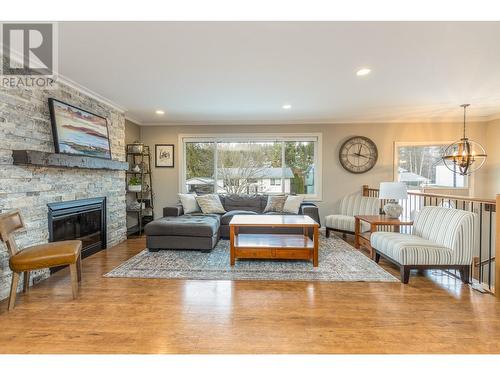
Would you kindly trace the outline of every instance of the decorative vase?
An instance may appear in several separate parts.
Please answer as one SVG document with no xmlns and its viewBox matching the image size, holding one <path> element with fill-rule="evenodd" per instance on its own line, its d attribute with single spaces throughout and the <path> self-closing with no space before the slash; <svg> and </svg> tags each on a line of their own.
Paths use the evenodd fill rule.
<svg viewBox="0 0 500 375">
<path fill-rule="evenodd" d="M 142 189 L 142 185 L 128 185 L 128 190 L 132 192 L 140 192 Z"/>
<path fill-rule="evenodd" d="M 130 145 L 130 149 L 129 149 L 131 153 L 135 153 L 139 154 L 143 152 L 143 144 L 137 143 L 139 144 L 134 144 Z"/>
<path fill-rule="evenodd" d="M 390 201 L 384 205 L 383 209 L 386 215 L 393 219 L 399 218 L 403 211 L 403 207 L 396 202 L 397 201 Z"/>
</svg>

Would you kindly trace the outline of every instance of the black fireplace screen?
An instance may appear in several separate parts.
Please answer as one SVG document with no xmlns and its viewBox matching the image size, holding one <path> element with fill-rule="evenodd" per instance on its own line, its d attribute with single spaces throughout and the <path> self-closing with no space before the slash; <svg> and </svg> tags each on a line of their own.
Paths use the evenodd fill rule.
<svg viewBox="0 0 500 375">
<path fill-rule="evenodd" d="M 49 234 L 49 242 L 68 240 L 82 240 L 82 257 L 88 256 L 106 247 L 106 197 L 98 198 L 53 203 L 48 204 L 49 210 L 48 214 Z"/>
<path fill-rule="evenodd" d="M 81 240 L 84 249 L 96 244 L 100 244 L 101 238 L 101 214 L 100 210 L 80 212 L 66 217 L 59 217 L 53 220 L 53 241 L 72 240 L 74 239 Z"/>
</svg>

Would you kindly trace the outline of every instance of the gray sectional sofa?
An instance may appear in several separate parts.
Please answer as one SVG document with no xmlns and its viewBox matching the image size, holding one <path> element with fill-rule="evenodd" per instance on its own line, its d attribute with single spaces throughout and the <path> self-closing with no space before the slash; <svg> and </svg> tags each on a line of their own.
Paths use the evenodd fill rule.
<svg viewBox="0 0 500 375">
<path fill-rule="evenodd" d="M 147 237 L 147 246 L 150 251 L 156 251 L 163 249 L 210 250 L 216 245 L 219 238 L 229 238 L 229 223 L 234 215 L 253 215 L 262 214 L 267 204 L 267 195 L 219 195 L 221 202 L 227 212 L 223 215 L 196 213 L 184 215 L 182 205 L 165 207 L 163 211 L 164 217 L 147 224 L 145 228 L 145 233 Z M 239 232 L 264 233 L 275 233 L 280 234 L 289 233 L 298 234 L 302 233 L 303 229 L 254 227 L 255 228 L 241 228 Z M 298 214 L 307 215 L 320 224 L 318 208 L 313 203 L 303 202 Z M 279 214 L 280 213 L 269 212 L 265 215 Z"/>
</svg>

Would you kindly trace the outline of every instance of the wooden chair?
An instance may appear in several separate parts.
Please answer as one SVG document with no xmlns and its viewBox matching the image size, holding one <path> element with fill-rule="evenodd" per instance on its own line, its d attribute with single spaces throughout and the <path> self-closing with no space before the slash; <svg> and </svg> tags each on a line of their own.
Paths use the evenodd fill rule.
<svg viewBox="0 0 500 375">
<path fill-rule="evenodd" d="M 18 284 L 21 273 L 24 272 L 24 279 L 23 292 L 27 292 L 29 288 L 30 271 L 40 269 L 52 267 L 69 265 L 70 269 L 72 286 L 73 298 L 77 298 L 78 290 L 78 282 L 81 281 L 81 249 L 82 245 L 81 241 L 75 240 L 56 242 L 38 245 L 28 247 L 22 250 L 18 249 L 13 237 L 13 233 L 18 230 L 25 228 L 19 209 L 11 212 L 0 214 L 0 240 L 6 244 L 9 255 L 9 265 L 13 273 L 8 309 L 11 310 L 14 308 Z"/>
</svg>

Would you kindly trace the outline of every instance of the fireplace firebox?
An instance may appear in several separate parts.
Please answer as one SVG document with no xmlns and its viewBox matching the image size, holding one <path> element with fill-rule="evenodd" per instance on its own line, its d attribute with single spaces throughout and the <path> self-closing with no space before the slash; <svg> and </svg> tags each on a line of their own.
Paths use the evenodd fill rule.
<svg viewBox="0 0 500 375">
<path fill-rule="evenodd" d="M 57 202 L 48 204 L 48 220 L 49 242 L 53 242 L 67 240 L 82 240 L 82 259 L 107 247 L 106 218 L 106 197 L 95 198 L 61 202 Z M 51 270 L 53 272 L 58 269 Z"/>
</svg>

